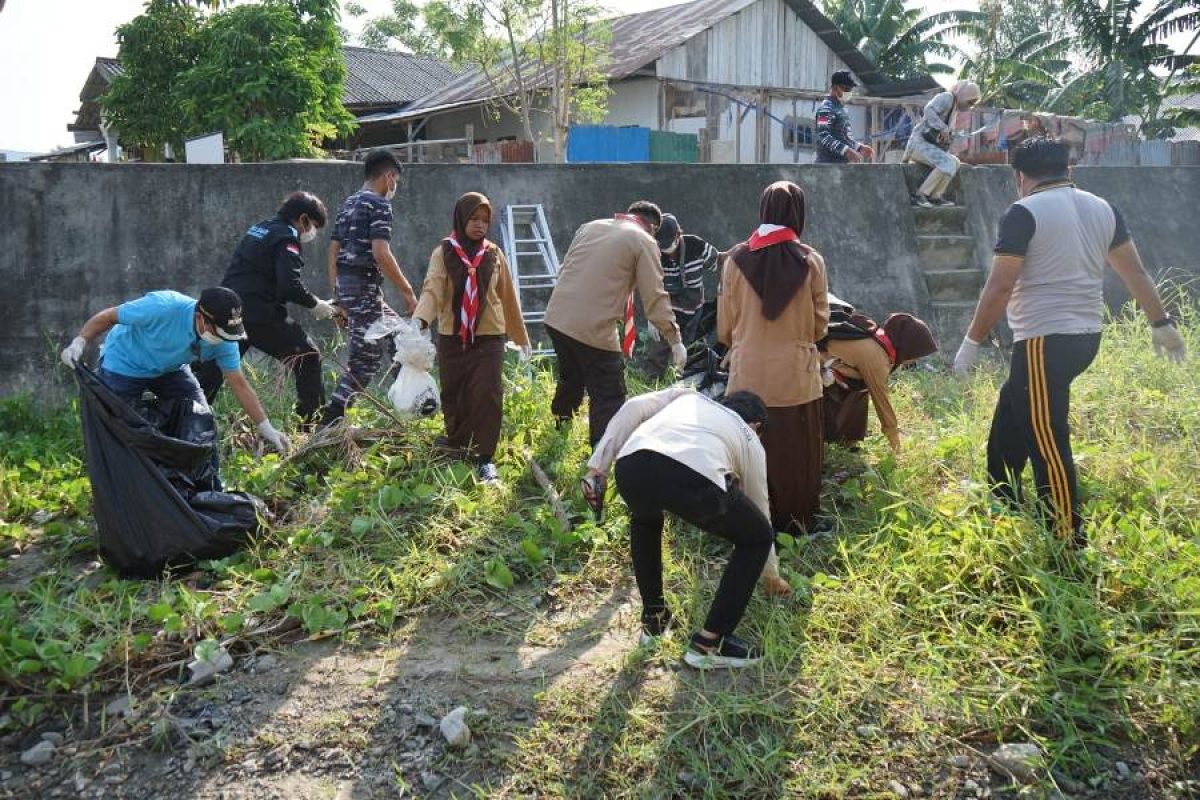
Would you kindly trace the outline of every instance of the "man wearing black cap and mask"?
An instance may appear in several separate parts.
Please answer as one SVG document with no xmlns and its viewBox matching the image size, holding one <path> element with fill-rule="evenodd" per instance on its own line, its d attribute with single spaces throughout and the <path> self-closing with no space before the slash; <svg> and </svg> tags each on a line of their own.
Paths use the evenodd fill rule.
<svg viewBox="0 0 1200 800">
<path fill-rule="evenodd" d="M 673 312 L 685 346 L 690 344 L 689 329 L 692 321 L 705 303 L 705 275 L 717 271 L 718 250 L 698 236 L 684 233 L 676 217 L 669 213 L 664 215 L 655 236 L 659 249 L 665 289 L 669 295 Z M 662 340 L 661 334 L 655 326 L 649 325 L 646 330 L 652 343 L 647 352 L 646 361 L 652 374 L 659 375 L 664 373 L 671 357 L 671 349 Z"/>
<path fill-rule="evenodd" d="M 175 291 L 156 291 L 132 301 L 100 311 L 90 318 L 60 357 L 73 370 L 90 341 L 107 332 L 97 376 L 117 395 L 132 402 L 149 390 L 161 400 L 189 398 L 200 407 L 209 408 L 201 388 L 188 365 L 194 361 L 216 361 L 230 389 L 257 428 L 259 436 L 281 454 L 291 448 L 288 438 L 272 426 L 257 396 L 241 372 L 238 342 L 246 337 L 242 321 L 242 302 L 235 292 L 222 286 L 205 289 L 198 301 Z"/>
<path fill-rule="evenodd" d="M 816 163 L 855 163 L 872 160 L 874 150 L 867 144 L 854 140 L 851 135 L 850 122 L 844 103 L 851 90 L 857 85 L 849 71 L 840 69 L 832 74 L 830 94 L 818 107 L 816 113 L 817 145 Z"/>
</svg>

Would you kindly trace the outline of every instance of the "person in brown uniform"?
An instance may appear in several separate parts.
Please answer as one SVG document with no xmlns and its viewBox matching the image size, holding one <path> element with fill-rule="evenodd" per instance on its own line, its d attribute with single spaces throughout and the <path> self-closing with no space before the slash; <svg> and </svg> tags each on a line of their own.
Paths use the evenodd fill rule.
<svg viewBox="0 0 1200 800">
<path fill-rule="evenodd" d="M 799 241 L 805 221 L 804 191 L 796 184 L 781 180 L 765 188 L 760 201 L 760 225 L 748 240 L 733 247 L 724 264 L 717 323 L 719 340 L 729 347 L 729 392 L 748 390 L 760 396 L 769 409 L 763 442 L 766 453 L 771 517 L 776 530 L 812 529 L 820 501 L 823 430 L 821 364 L 816 342 L 825 336 L 829 315 L 825 264 L 819 252 Z"/>
<path fill-rule="evenodd" d="M 673 365 L 682 368 L 687 356 L 663 280 L 658 244 L 653 236 L 663 216 L 658 206 L 647 201 L 637 201 L 623 214 L 586 223 L 579 228 L 564 259 L 545 313 L 545 325 L 555 351 L 559 382 L 550 408 L 560 426 L 570 419 L 582 403 L 585 391 L 589 398 L 589 442 L 594 447 L 626 399 L 623 356 L 631 356 L 633 340 L 632 294 L 636 288 L 646 317 L 671 347 Z M 618 325 L 624 323 L 623 336 L 618 334 Z"/>
<path fill-rule="evenodd" d="M 531 356 L 531 348 L 508 263 L 499 247 L 485 238 L 492 219 L 492 206 L 486 196 L 473 192 L 461 196 L 454 207 L 453 230 L 433 251 L 414 316 L 425 330 L 437 321 L 436 342 L 446 434 L 443 443 L 447 448 L 463 452 L 478 463 L 478 477 L 487 483 L 499 480 L 493 460 L 501 429 L 503 396 L 502 369 L 506 338 L 519 345 L 523 361 Z"/>
<path fill-rule="evenodd" d="M 834 382 L 824 389 L 824 440 L 850 446 L 856 445 L 866 437 L 868 396 L 874 405 L 883 433 L 895 452 L 901 447 L 897 418 L 889 398 L 888 377 L 897 369 L 937 351 L 937 345 L 927 325 L 921 320 L 908 313 L 893 313 L 882 325 L 863 330 L 859 338 L 838 338 L 831 334 L 823 345 L 822 354 L 826 365 L 832 372 Z"/>
</svg>

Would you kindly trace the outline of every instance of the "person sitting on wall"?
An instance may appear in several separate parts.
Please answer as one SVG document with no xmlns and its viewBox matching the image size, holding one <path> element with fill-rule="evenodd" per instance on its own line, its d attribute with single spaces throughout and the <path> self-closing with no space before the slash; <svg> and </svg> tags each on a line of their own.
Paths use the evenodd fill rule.
<svg viewBox="0 0 1200 800">
<path fill-rule="evenodd" d="M 891 405 L 888 388 L 888 377 L 895 371 L 937 351 L 937 345 L 926 323 L 908 313 L 891 313 L 881 326 L 830 294 L 831 317 L 826 339 L 819 344 L 827 376 L 823 394 L 825 441 L 855 447 L 866 437 L 868 396 L 873 403 L 883 432 L 894 452 L 900 450 L 900 437 L 896 414 Z"/>
<path fill-rule="evenodd" d="M 326 208 L 320 199 L 310 192 L 298 191 L 288 196 L 275 216 L 251 226 L 238 245 L 221 284 L 238 293 L 244 304 L 246 337 L 237 343 L 241 353 L 253 347 L 282 363 L 294 375 L 297 397 L 296 412 L 305 426 L 312 426 L 326 401 L 322 382 L 320 353 L 301 326 L 288 316 L 286 303 L 291 302 L 309 309 L 317 320 L 329 319 L 339 312 L 336 306 L 313 295 L 305 286 L 301 278 L 304 263 L 301 253 L 302 243 L 311 243 L 326 223 Z M 209 403 L 213 403 L 223 383 L 221 370 L 213 361 L 198 364 L 194 370 Z"/>
<path fill-rule="evenodd" d="M 589 441 L 593 446 L 603 435 L 610 420 L 626 399 L 623 358 L 632 355 L 635 339 L 633 293 L 636 288 L 649 323 L 656 326 L 671 348 L 673 365 L 683 367 L 687 356 L 663 281 L 659 252 L 654 236 L 663 218 L 659 206 L 644 200 L 633 203 L 625 213 L 587 223 L 579 228 L 563 261 L 545 313 L 545 326 L 555 351 L 558 382 L 551 409 L 560 428 L 570 420 L 583 401 L 585 391 L 589 398 Z"/>
<path fill-rule="evenodd" d="M 953 140 L 954 133 L 952 125 L 953 117 L 956 111 L 973 107 L 980 99 L 980 89 L 975 83 L 968 81 L 959 81 L 948 91 L 944 91 L 936 95 L 926 104 L 921 118 L 909 138 L 903 160 L 928 165 L 933 169 L 911 198 L 916 205 L 926 208 L 954 204 L 943 197 L 960 165 L 959 159 L 948 152 Z"/>
<path fill-rule="evenodd" d="M 692 322 L 706 301 L 704 282 L 706 274 L 717 271 L 719 251 L 699 236 L 684 233 L 676 217 L 668 213 L 663 215 L 662 222 L 656 234 L 663 274 L 664 287 L 670 298 L 675 320 L 685 346 L 690 345 L 693 337 Z M 651 342 L 646 359 L 651 374 L 659 376 L 665 372 L 671 352 L 655 326 L 651 325 L 647 329 Z"/>
<path fill-rule="evenodd" d="M 234 395 L 255 426 L 260 437 L 281 454 L 291 449 L 288 437 L 273 427 L 257 396 L 241 371 L 241 356 L 238 345 L 246 336 L 242 320 L 242 302 L 236 293 L 226 287 L 205 288 L 198 301 L 175 291 L 156 291 L 132 301 L 100 311 L 90 318 L 61 356 L 63 363 L 74 369 L 90 341 L 107 332 L 97 377 L 113 392 L 126 401 L 135 402 L 148 390 L 162 400 L 188 398 L 205 411 L 209 408 L 203 392 L 189 366 L 192 361 L 215 362 Z"/>
<path fill-rule="evenodd" d="M 843 103 L 856 84 L 849 70 L 838 70 L 831 77 L 830 95 L 818 106 L 815 114 L 817 141 L 816 163 L 854 163 L 873 160 L 874 152 L 870 145 L 854 140 L 851 135 L 850 119 Z"/>
<path fill-rule="evenodd" d="M 761 650 L 733 635 L 761 575 L 765 593 L 786 597 L 792 589 L 778 574 L 773 531 L 769 518 L 766 457 L 759 437 L 767 421 L 767 409 L 757 395 L 745 391 L 728 394 L 719 402 L 689 389 L 672 388 L 635 397 L 624 404 L 611 421 L 603 438 L 595 446 L 584 482 L 586 499 L 594 506 L 602 498 L 608 470 L 614 462 L 618 489 L 627 506 L 630 519 L 630 544 L 635 578 L 643 603 L 641 642 L 646 645 L 669 630 L 673 620 L 664 598 L 662 580 L 662 536 L 665 512 L 671 512 L 702 530 L 730 541 L 734 547 L 702 629 L 693 635 L 684 657 L 688 664 L 700 669 L 745 667 L 761 659 Z"/>
</svg>

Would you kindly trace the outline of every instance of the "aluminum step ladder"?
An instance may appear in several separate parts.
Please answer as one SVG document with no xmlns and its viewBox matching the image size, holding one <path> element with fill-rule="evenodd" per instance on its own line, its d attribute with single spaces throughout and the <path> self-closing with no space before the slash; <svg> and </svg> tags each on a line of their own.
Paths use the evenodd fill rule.
<svg viewBox="0 0 1200 800">
<path fill-rule="evenodd" d="M 555 287 L 560 266 L 542 205 L 538 204 L 508 205 L 502 211 L 502 246 L 509 264 L 511 276 L 521 304 L 523 318 L 527 326 L 544 324 L 545 308 L 549 293 Z M 553 349 L 543 348 L 534 351 L 539 355 L 553 355 Z M 545 299 L 536 296 L 544 293 Z"/>
</svg>

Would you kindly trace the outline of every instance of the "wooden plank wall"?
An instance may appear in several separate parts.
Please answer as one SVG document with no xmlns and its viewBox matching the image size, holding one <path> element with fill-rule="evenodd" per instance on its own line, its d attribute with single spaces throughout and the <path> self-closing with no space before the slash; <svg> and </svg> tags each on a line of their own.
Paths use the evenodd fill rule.
<svg viewBox="0 0 1200 800">
<path fill-rule="evenodd" d="M 815 90 L 826 89 L 831 72 L 848 68 L 821 39 L 781 0 L 760 0 L 682 45 L 667 52 L 656 64 L 657 77 L 717 84 Z M 703 57 L 706 63 L 695 63 Z M 696 39 L 704 39 L 701 47 Z"/>
</svg>

